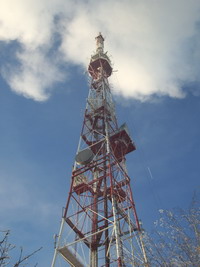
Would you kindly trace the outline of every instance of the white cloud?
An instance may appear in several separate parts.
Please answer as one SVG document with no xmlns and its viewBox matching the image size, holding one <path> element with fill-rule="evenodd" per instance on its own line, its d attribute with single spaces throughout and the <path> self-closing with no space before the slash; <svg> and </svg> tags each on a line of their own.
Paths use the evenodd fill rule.
<svg viewBox="0 0 200 267">
<path fill-rule="evenodd" d="M 56 58 L 48 56 L 45 53 L 42 49 L 24 49 L 22 53 L 17 53 L 17 58 L 21 63 L 20 67 L 11 67 L 4 69 L 3 75 L 6 79 L 12 90 L 28 98 L 32 98 L 38 101 L 42 101 L 47 100 L 49 96 L 53 85 L 57 82 L 63 81 L 65 78 L 64 73 L 60 71 L 59 67 L 60 65 Z"/>
<path fill-rule="evenodd" d="M 0 31 L 0 36 L 1 40 L 5 40 L 8 41 L 17 39 L 20 42 L 30 46 L 36 46 L 42 44 L 49 39 L 51 25 L 52 23 L 51 18 L 51 14 L 45 13 L 45 7 L 42 3 L 42 1 L 36 1 L 24 0 L 16 1 L 11 0 L 3 1 L 0 2 L 1 6 L 0 13 L 0 20 L 1 24 Z"/>
<path fill-rule="evenodd" d="M 1 8 L 0 13 L 0 39 L 6 41 L 17 40 L 22 46 L 22 50 L 17 54 L 17 58 L 21 64 L 21 70 L 13 69 L 6 78 L 14 91 L 37 100 L 44 100 L 48 98 L 52 84 L 63 80 L 63 74 L 60 69 L 58 60 L 47 56 L 50 49 L 54 48 L 54 54 L 63 54 L 62 61 L 60 57 L 60 63 L 66 62 L 79 65 L 86 68 L 91 54 L 95 49 L 94 37 L 100 30 L 105 35 L 106 39 L 105 47 L 113 57 L 114 69 L 118 70 L 117 74 L 113 75 L 114 92 L 125 97 L 133 97 L 144 101 L 154 95 L 160 96 L 164 95 L 181 98 L 186 94 L 183 90 L 183 85 L 193 82 L 200 83 L 199 72 L 200 51 L 199 40 L 200 2 L 195 0 L 181 0 L 157 1 L 131 0 L 83 1 L 79 3 L 74 0 L 58 0 L 44 1 L 22 0 L 16 1 L 12 0 L 0 1 Z M 54 44 L 56 34 L 60 36 L 60 46 L 55 48 Z"/>
</svg>

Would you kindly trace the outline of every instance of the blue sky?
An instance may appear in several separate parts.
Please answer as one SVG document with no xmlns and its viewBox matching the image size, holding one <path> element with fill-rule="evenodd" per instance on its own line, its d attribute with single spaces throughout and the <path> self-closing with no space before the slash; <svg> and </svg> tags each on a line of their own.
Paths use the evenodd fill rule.
<svg viewBox="0 0 200 267">
<path fill-rule="evenodd" d="M 53 234 L 58 232 L 62 209 L 65 205 L 69 188 L 70 175 L 78 143 L 88 91 L 87 65 L 91 54 L 95 49 L 94 38 L 100 30 L 106 37 L 105 48 L 113 61 L 115 72 L 111 81 L 119 124 L 126 122 L 137 147 L 136 151 L 127 156 L 128 171 L 132 181 L 132 187 L 139 217 L 147 230 L 152 229 L 153 223 L 158 217 L 158 209 L 167 209 L 175 207 L 186 207 L 190 201 L 195 190 L 199 191 L 199 178 L 200 128 L 199 124 L 200 104 L 200 81 L 199 77 L 200 41 L 199 35 L 200 5 L 195 1 L 169 1 L 155 4 L 155 1 L 125 1 L 123 10 L 119 1 L 96 2 L 84 1 L 76 7 L 75 1 L 27 1 L 20 1 L 16 7 L 13 1 L 9 0 L 5 2 L 0 1 L 1 10 L 0 45 L 0 177 L 0 230 L 11 229 L 13 243 L 19 246 L 24 246 L 25 251 L 30 252 L 43 245 L 44 249 L 34 257 L 33 261 L 38 261 L 40 266 L 49 266 L 53 256 Z M 112 5 L 112 19 L 108 12 Z M 94 11 L 98 8 L 99 12 L 96 16 Z M 16 16 L 10 16 L 13 11 Z"/>
</svg>

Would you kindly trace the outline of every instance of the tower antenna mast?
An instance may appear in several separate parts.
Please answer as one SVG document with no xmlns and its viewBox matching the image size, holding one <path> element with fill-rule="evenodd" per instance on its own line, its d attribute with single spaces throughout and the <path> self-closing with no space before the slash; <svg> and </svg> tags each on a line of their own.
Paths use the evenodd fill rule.
<svg viewBox="0 0 200 267">
<path fill-rule="evenodd" d="M 71 266 L 84 267 L 88 266 L 95 267 L 107 267 L 116 266 L 120 267 L 129 266 L 148 266 L 144 245 L 142 241 L 142 231 L 138 218 L 132 193 L 130 182 L 126 167 L 126 160 L 125 156 L 136 149 L 135 145 L 131 138 L 126 124 L 118 126 L 115 110 L 110 87 L 108 80 L 112 73 L 112 67 L 110 59 L 104 51 L 104 38 L 100 32 L 96 39 L 96 52 L 92 56 L 88 67 L 88 71 L 90 78 L 90 86 L 78 149 L 75 157 L 75 161 L 71 177 L 71 184 L 67 201 L 62 217 L 61 228 L 56 242 L 55 251 L 52 263 L 52 267 L 61 266 L 66 266 L 66 262 Z"/>
</svg>

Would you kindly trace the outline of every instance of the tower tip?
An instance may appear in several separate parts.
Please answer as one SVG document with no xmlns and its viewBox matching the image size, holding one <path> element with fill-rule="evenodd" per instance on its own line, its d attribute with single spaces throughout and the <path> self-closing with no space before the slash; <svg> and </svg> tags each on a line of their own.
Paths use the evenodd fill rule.
<svg viewBox="0 0 200 267">
<path fill-rule="evenodd" d="M 98 36 L 94 39 L 102 39 L 104 42 L 104 40 L 103 36 L 101 32 L 99 32 Z"/>
<path fill-rule="evenodd" d="M 96 51 L 99 52 L 103 53 L 104 45 L 104 39 L 100 31 L 99 34 L 95 39 L 96 39 Z"/>
<path fill-rule="evenodd" d="M 95 36 L 96 42 L 96 52 L 91 58 L 89 65 L 88 70 L 91 76 L 95 79 L 99 79 L 100 75 L 100 68 L 101 70 L 101 75 L 104 75 L 104 77 L 109 77 L 112 73 L 112 69 L 110 60 L 106 53 L 104 53 L 104 39 L 100 31 L 99 34 L 96 38 Z"/>
</svg>

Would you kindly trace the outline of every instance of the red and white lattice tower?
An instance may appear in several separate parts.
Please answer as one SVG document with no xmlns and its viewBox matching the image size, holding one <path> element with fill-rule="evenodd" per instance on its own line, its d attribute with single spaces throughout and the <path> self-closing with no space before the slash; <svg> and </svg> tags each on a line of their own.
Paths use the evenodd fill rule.
<svg viewBox="0 0 200 267">
<path fill-rule="evenodd" d="M 134 143 L 129 134 L 126 124 L 119 127 L 117 121 L 108 78 L 112 73 L 112 69 L 110 59 L 104 51 L 104 39 L 100 33 L 96 38 L 96 52 L 91 58 L 88 69 L 91 80 L 91 84 L 88 97 L 80 139 L 71 178 L 71 184 L 66 206 L 63 213 L 60 231 L 55 246 L 55 251 L 52 266 L 72 266 L 81 267 L 85 266 L 96 267 L 104 266 L 108 267 L 113 266 L 147 266 L 147 261 L 143 244 L 141 227 L 137 215 L 130 184 L 130 178 L 127 173 L 125 162 L 125 156 L 136 149 Z"/>
</svg>

